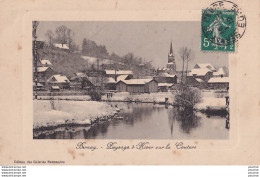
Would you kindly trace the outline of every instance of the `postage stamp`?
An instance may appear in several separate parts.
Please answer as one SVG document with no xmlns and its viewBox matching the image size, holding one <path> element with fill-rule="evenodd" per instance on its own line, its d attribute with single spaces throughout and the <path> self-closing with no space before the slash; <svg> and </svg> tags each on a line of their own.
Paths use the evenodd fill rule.
<svg viewBox="0 0 260 177">
<path fill-rule="evenodd" d="M 235 52 L 235 43 L 244 35 L 246 27 L 246 18 L 239 7 L 232 2 L 228 1 L 218 1 L 211 4 L 209 8 L 202 10 L 201 31 L 201 51 L 220 51 Z"/>
</svg>

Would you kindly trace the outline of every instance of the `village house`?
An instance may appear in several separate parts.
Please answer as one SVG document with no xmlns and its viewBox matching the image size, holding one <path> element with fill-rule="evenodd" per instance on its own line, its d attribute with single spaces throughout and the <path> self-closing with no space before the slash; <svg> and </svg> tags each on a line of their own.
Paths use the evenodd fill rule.
<svg viewBox="0 0 260 177">
<path fill-rule="evenodd" d="M 187 83 L 190 83 L 188 82 L 190 79 L 188 77 L 200 78 L 201 79 L 206 82 L 213 76 L 213 71 L 209 70 L 211 69 L 205 68 L 195 68 L 193 69 L 189 72 L 187 76 Z"/>
<path fill-rule="evenodd" d="M 133 71 L 129 70 L 105 70 L 105 73 L 106 77 L 113 77 L 116 81 L 117 79 L 117 77 L 121 75 L 130 75 L 128 76 L 133 77 Z"/>
<path fill-rule="evenodd" d="M 41 59 L 43 60 L 38 60 L 37 66 L 40 67 L 50 67 L 52 65 L 50 61 L 46 59 Z"/>
<path fill-rule="evenodd" d="M 108 78 L 106 78 L 104 82 L 105 86 L 105 89 L 108 90 L 116 90 L 116 84 L 117 82 L 113 79 L 115 78 L 110 77 Z"/>
<path fill-rule="evenodd" d="M 157 81 L 159 83 L 166 83 L 177 84 L 177 77 L 176 75 L 172 75 L 167 73 L 160 73 L 162 74 L 153 77 L 153 79 Z"/>
<path fill-rule="evenodd" d="M 213 77 L 222 77 L 226 76 L 226 73 L 225 73 L 223 68 L 219 68 L 218 71 L 217 71 L 213 73 Z"/>
<path fill-rule="evenodd" d="M 54 46 L 55 47 L 62 50 L 66 51 L 70 49 L 69 48 L 68 44 L 55 43 Z"/>
<path fill-rule="evenodd" d="M 229 88 L 229 77 L 214 77 L 210 79 L 207 84 L 210 89 L 223 89 L 228 90 Z"/>
<path fill-rule="evenodd" d="M 147 93 L 158 92 L 158 82 L 153 79 L 131 79 L 129 80 L 120 80 L 116 85 L 116 89 L 118 92 L 122 92 L 139 93 Z"/>
<path fill-rule="evenodd" d="M 73 75 L 70 79 L 70 88 L 76 90 L 89 90 L 93 85 L 89 78 L 85 73 L 79 72 L 78 73 L 74 73 L 74 77 Z"/>
<path fill-rule="evenodd" d="M 124 80 L 128 80 L 133 79 L 133 76 L 131 75 L 120 75 L 118 76 L 117 76 L 116 80 L 117 82 L 121 80 L 123 81 Z"/>
<path fill-rule="evenodd" d="M 168 91 L 173 89 L 173 84 L 169 83 L 158 83 L 158 91 L 161 92 L 168 92 Z"/>
<path fill-rule="evenodd" d="M 197 63 L 196 65 L 195 63 L 194 69 L 201 69 L 206 68 L 213 72 L 217 72 L 216 71 L 215 67 L 211 64 L 209 63 Z"/>
<path fill-rule="evenodd" d="M 52 76 L 55 72 L 53 71 L 51 67 L 37 67 L 37 81 L 43 85 L 44 88 L 46 82 L 48 78 Z M 34 80 L 34 82 L 36 78 L 35 69 L 34 70 L 34 75 L 33 73 Z"/>
<path fill-rule="evenodd" d="M 66 76 L 57 74 L 58 75 L 54 75 L 49 78 L 46 83 L 46 87 L 48 87 L 48 89 L 58 89 L 59 86 L 59 89 L 69 89 L 70 87 L 70 82 L 68 78 Z"/>
<path fill-rule="evenodd" d="M 207 82 L 206 82 L 200 78 L 196 78 L 192 76 L 190 76 L 186 78 L 186 83 L 191 86 L 201 88 L 199 89 L 203 89 L 207 88 Z"/>
</svg>

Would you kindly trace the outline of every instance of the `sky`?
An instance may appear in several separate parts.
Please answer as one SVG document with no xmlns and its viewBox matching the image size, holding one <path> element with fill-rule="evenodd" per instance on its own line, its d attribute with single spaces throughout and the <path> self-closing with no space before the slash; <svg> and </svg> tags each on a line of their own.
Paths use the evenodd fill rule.
<svg viewBox="0 0 260 177">
<path fill-rule="evenodd" d="M 80 21 L 76 22 L 62 21 L 40 21 L 37 31 L 38 39 L 47 41 L 45 34 L 47 30 L 52 30 L 54 33 L 57 26 L 64 25 L 73 30 L 75 34 L 74 39 L 75 43 L 81 47 L 82 42 L 84 38 L 95 41 L 99 45 L 105 45 L 110 55 L 113 52 L 121 56 L 131 52 L 136 56 L 144 58 L 147 61 L 152 61 L 153 66 L 158 67 L 166 67 L 171 40 L 173 45 L 173 52 L 175 55 L 175 59 L 177 67 L 177 70 L 181 70 L 182 61 L 179 52 L 181 47 L 187 47 L 191 49 L 194 55 L 192 60 L 190 63 L 190 69 L 197 63 L 210 63 L 217 67 L 228 66 L 228 54 L 220 52 L 202 52 L 200 49 L 201 26 L 199 21 L 195 22 L 195 21 L 190 22 L 188 21 L 183 22 L 169 21 L 130 21 L 132 22 L 124 21 L 121 22 L 117 21 L 97 21 L 99 22 L 91 21 Z"/>
</svg>

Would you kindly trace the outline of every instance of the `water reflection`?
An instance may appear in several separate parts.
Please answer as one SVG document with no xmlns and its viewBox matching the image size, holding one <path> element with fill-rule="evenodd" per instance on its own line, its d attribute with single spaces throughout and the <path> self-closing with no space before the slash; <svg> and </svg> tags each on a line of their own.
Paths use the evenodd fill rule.
<svg viewBox="0 0 260 177">
<path fill-rule="evenodd" d="M 227 119 L 216 116 L 209 118 L 205 115 L 196 113 L 192 111 L 188 112 L 179 111 L 178 108 L 170 106 L 166 108 L 164 105 L 157 105 L 141 103 L 138 104 L 134 103 L 109 103 L 113 106 L 117 106 L 122 109 L 119 115 L 125 118 L 122 120 L 111 119 L 100 124 L 96 124 L 92 126 L 78 127 L 60 127 L 54 130 L 34 131 L 34 138 L 45 139 L 190 139 L 194 138 L 199 139 L 224 139 L 228 138 L 228 132 L 225 126 Z"/>
</svg>

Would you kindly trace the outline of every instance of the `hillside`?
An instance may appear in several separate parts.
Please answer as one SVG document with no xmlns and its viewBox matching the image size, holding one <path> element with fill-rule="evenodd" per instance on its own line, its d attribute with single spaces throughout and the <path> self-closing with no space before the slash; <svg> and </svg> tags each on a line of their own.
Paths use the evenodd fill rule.
<svg viewBox="0 0 260 177">
<path fill-rule="evenodd" d="M 75 52 L 45 45 L 43 48 L 38 50 L 39 55 L 40 59 L 45 59 L 49 60 L 52 64 L 52 68 L 57 74 L 61 74 L 65 75 L 69 77 L 73 76 L 73 73 L 80 72 L 84 72 L 87 70 L 97 70 L 97 63 L 99 63 L 99 70 L 110 69 L 133 70 L 137 78 L 148 75 L 153 75 L 154 71 L 150 62 L 146 62 L 141 58 L 133 55 L 135 54 L 129 53 L 122 57 L 119 56 L 114 53 L 110 54 L 106 53 L 105 46 L 95 46 L 91 48 L 88 48 L 89 53 L 83 52 Z M 104 55 L 105 52 L 105 57 Z"/>
<path fill-rule="evenodd" d="M 67 76 L 70 77 L 74 74 L 72 73 L 85 71 L 89 67 L 89 65 L 88 61 L 83 59 L 80 54 L 68 52 L 69 51 L 64 51 L 47 47 L 44 48 L 39 50 L 40 59 L 48 59 L 52 64 L 52 69 L 56 72 L 54 73 L 63 74 Z"/>
</svg>

